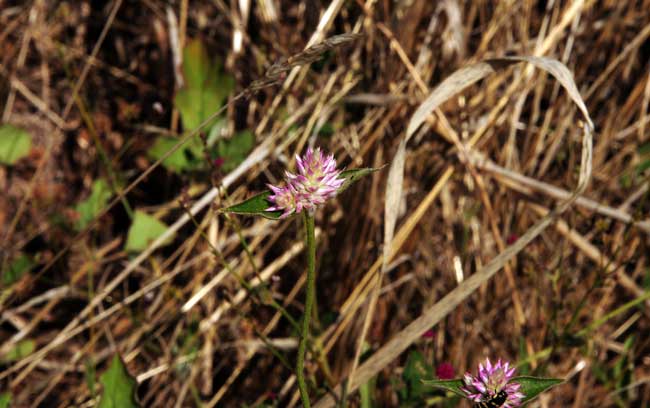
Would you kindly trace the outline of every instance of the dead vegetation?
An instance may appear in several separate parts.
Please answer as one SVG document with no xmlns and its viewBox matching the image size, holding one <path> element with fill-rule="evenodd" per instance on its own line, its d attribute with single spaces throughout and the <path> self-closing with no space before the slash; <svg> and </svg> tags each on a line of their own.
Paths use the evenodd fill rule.
<svg viewBox="0 0 650 408">
<path fill-rule="evenodd" d="M 567 379 L 535 402 L 536 406 L 647 406 L 650 402 L 649 312 L 650 155 L 650 1 L 612 1 L 318 1 L 82 1 L 34 2 L 0 2 L 0 97 L 2 122 L 26 129 L 33 139 L 30 154 L 11 165 L 0 165 L 0 227 L 2 274 L 0 341 L 0 390 L 11 394 L 13 406 L 95 406 L 103 393 L 99 378 L 118 352 L 136 383 L 140 406 L 295 406 L 298 402 L 293 367 L 298 335 L 283 310 L 297 320 L 302 310 L 305 263 L 300 222 L 222 216 L 216 210 L 263 190 L 309 144 L 321 145 L 348 168 L 392 165 L 416 110 L 438 84 L 457 70 L 490 58 L 519 55 L 555 58 L 569 67 L 594 125 L 591 182 L 581 198 L 492 277 L 441 315 L 431 331 L 413 341 L 404 328 L 433 309 L 451 305 L 440 300 L 475 276 L 571 194 L 585 170 L 580 161 L 585 116 L 554 77 L 522 63 L 499 70 L 440 105 L 404 146 L 403 186 L 389 212 L 384 210 L 389 167 L 362 180 L 317 214 L 318 291 L 312 351 L 306 368 L 313 380 L 312 400 L 324 406 L 358 381 L 363 393 L 349 392 L 348 406 L 454 406 L 459 402 L 409 382 L 409 360 L 416 350 L 430 367 L 449 361 L 459 375 L 487 356 L 517 361 L 521 372 Z M 197 149 L 181 147 L 180 170 L 159 165 L 150 150 L 162 137 L 193 142 L 176 95 L 188 85 L 184 47 L 197 39 L 233 80 L 218 137 L 231 142 L 250 129 L 256 143 L 238 160 L 227 145 L 211 144 L 206 130 Z M 133 221 L 140 212 L 167 224 L 146 250 L 128 242 Z M 83 206 L 101 178 L 109 194 L 83 226 Z M 363 33 L 342 44 L 321 42 L 340 33 Z M 20 277 L 8 279 L 21 257 L 31 260 Z M 385 352 L 392 338 L 403 342 L 404 353 Z M 394 239 L 385 240 L 386 226 L 393 223 Z M 360 343 L 364 347 L 359 368 L 354 362 Z M 379 270 L 383 287 L 372 290 Z M 214 86 L 227 90 L 225 75 Z M 363 361 L 378 362 L 368 371 Z"/>
</svg>

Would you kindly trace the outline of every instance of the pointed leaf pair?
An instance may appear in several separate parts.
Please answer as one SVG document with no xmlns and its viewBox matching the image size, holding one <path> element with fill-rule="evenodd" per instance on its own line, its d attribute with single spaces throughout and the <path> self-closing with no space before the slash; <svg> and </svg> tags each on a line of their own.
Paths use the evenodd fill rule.
<svg viewBox="0 0 650 408">
<path fill-rule="evenodd" d="M 521 385 L 520 392 L 524 394 L 523 403 L 530 401 L 536 397 L 541 393 L 561 383 L 565 380 L 550 378 L 542 378 L 527 376 L 520 376 L 512 379 L 509 383 L 518 383 Z M 465 385 L 461 379 L 456 379 L 454 380 L 421 380 L 426 385 L 445 390 L 462 397 L 466 397 L 466 395 L 461 388 Z"/>
<path fill-rule="evenodd" d="M 283 211 L 267 211 L 266 209 L 274 205 L 267 199 L 273 192 L 266 191 L 250 198 L 242 202 L 221 210 L 223 212 L 246 215 L 254 215 L 261 216 L 268 219 L 275 220 L 279 220 Z M 347 189 L 350 185 L 365 176 L 382 168 L 360 168 L 341 172 L 340 178 L 346 179 L 342 186 L 338 190 L 338 194 Z"/>
</svg>

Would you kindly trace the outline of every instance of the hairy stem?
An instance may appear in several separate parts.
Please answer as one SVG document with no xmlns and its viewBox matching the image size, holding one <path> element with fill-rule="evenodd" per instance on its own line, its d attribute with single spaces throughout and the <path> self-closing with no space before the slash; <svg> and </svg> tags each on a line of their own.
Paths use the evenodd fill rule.
<svg viewBox="0 0 650 408">
<path fill-rule="evenodd" d="M 310 403 L 307 386 L 304 375 L 305 356 L 309 335 L 309 330 L 313 304 L 314 304 L 315 286 L 315 241 L 314 216 L 307 211 L 304 214 L 304 220 L 306 231 L 306 238 L 307 260 L 308 265 L 307 274 L 306 298 L 304 308 L 304 312 L 296 366 L 296 376 L 303 405 L 306 408 L 310 408 Z"/>
</svg>

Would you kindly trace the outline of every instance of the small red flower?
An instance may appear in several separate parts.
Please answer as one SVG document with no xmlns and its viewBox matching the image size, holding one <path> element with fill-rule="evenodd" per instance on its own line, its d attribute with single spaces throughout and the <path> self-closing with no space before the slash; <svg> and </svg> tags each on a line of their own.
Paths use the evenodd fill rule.
<svg viewBox="0 0 650 408">
<path fill-rule="evenodd" d="M 442 362 L 436 369 L 436 375 L 439 379 L 444 380 L 448 380 L 453 379 L 455 375 L 455 371 L 453 367 L 450 363 L 446 362 Z"/>
<path fill-rule="evenodd" d="M 423 333 L 421 337 L 427 339 L 431 339 L 435 337 L 436 333 L 433 329 L 429 329 Z"/>
</svg>

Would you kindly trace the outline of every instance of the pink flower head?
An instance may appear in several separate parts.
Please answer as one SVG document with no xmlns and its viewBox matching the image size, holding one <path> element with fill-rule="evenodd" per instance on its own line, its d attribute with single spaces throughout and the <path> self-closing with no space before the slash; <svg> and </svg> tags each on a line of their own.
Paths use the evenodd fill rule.
<svg viewBox="0 0 650 408">
<path fill-rule="evenodd" d="M 325 156 L 319 148 L 314 149 L 308 148 L 304 156 L 296 156 L 298 175 L 285 171 L 287 187 L 268 186 L 274 194 L 267 198 L 273 205 L 266 211 L 285 211 L 280 218 L 284 218 L 294 213 L 299 213 L 303 210 L 314 211 L 316 207 L 323 204 L 329 199 L 334 197 L 345 180 L 339 178 L 341 171 L 336 169 L 336 162 L 332 154 Z"/>
<path fill-rule="evenodd" d="M 273 194 L 266 198 L 274 204 L 266 209 L 266 211 L 284 211 L 280 218 L 285 218 L 294 213 L 295 212 L 300 212 L 302 209 L 297 199 L 298 193 L 291 183 L 283 187 L 277 187 L 267 183 Z"/>
<path fill-rule="evenodd" d="M 511 367 L 508 362 L 503 363 L 500 358 L 494 366 L 488 358 L 483 364 L 479 364 L 479 371 L 478 376 L 474 377 L 469 373 L 464 374 L 463 381 L 465 386 L 461 388 L 466 394 L 469 399 L 475 402 L 484 402 L 492 400 L 501 392 L 505 392 L 505 400 L 500 407 L 505 408 L 510 408 L 519 407 L 524 396 L 520 391 L 520 384 L 510 381 L 514 377 L 515 367 Z"/>
</svg>

